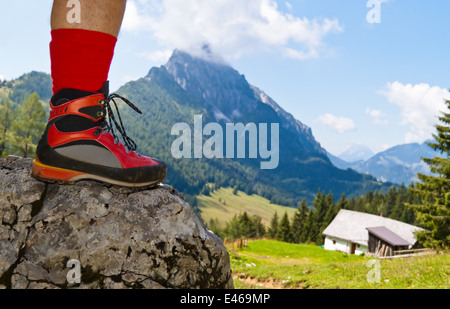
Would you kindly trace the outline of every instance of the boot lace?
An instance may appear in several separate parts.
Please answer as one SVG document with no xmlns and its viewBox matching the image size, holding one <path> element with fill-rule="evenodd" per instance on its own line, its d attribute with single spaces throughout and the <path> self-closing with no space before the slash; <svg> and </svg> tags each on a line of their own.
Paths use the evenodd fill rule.
<svg viewBox="0 0 450 309">
<path fill-rule="evenodd" d="M 123 124 L 116 100 L 120 100 L 124 102 L 136 112 L 142 115 L 142 112 L 132 103 L 127 99 L 117 94 L 112 94 L 107 97 L 101 102 L 103 106 L 102 114 L 104 117 L 102 122 L 98 130 L 97 134 L 105 134 L 110 133 L 114 138 L 114 144 L 120 144 L 120 139 L 115 131 L 117 130 L 120 134 L 127 152 L 132 151 L 136 151 L 137 147 L 136 144 L 127 134 Z M 117 115 L 118 122 L 114 112 L 112 107 L 113 105 Z"/>
</svg>

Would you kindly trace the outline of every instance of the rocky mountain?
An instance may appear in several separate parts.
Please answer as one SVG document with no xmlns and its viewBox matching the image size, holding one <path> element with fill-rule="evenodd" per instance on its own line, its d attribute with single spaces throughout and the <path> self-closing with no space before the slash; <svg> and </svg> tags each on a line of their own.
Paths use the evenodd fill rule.
<svg viewBox="0 0 450 309">
<path fill-rule="evenodd" d="M 344 169 L 350 168 L 362 173 L 366 173 L 372 175 L 381 181 L 408 185 L 418 180 L 417 173 L 430 174 L 429 166 L 423 162 L 422 158 L 432 158 L 440 154 L 432 150 L 429 146 L 424 143 L 411 143 L 409 144 L 399 145 L 377 154 L 365 161 L 351 162 L 347 162 L 339 158 L 330 155 L 330 160 L 338 167 Z"/>
<path fill-rule="evenodd" d="M 65 288 L 88 289 L 121 289 L 132 288 L 155 289 L 171 288 L 184 289 L 233 288 L 229 257 L 221 239 L 208 231 L 194 211 L 172 187 L 164 185 L 152 190 L 129 189 L 115 186 L 108 186 L 94 182 L 80 182 L 72 186 L 44 183 L 31 178 L 30 173 L 32 160 L 9 156 L 0 160 L 0 288 L 29 289 Z"/>
<path fill-rule="evenodd" d="M 293 141 L 298 141 L 304 150 L 324 156 L 326 152 L 314 138 L 311 129 L 303 124 L 283 109 L 272 99 L 257 87 L 250 85 L 244 76 L 213 54 L 206 47 L 204 56 L 200 58 L 178 50 L 174 52 L 168 63 L 163 66 L 182 89 L 191 96 L 202 102 L 210 110 L 215 121 L 220 122 L 239 123 L 237 122 L 249 123 L 253 119 L 260 123 L 269 120 L 279 120 L 281 126 L 296 137 Z M 258 117 L 254 117 L 255 113 Z"/>
</svg>

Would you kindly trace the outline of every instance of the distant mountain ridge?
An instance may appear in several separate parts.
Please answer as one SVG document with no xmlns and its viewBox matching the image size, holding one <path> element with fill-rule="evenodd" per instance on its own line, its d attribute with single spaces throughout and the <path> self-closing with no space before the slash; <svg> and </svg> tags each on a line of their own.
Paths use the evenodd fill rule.
<svg viewBox="0 0 450 309">
<path fill-rule="evenodd" d="M 364 161 L 369 159 L 370 158 L 375 154 L 371 149 L 364 145 L 359 144 L 355 144 L 345 151 L 339 155 L 337 156 L 341 159 L 348 162 Z"/>
<path fill-rule="evenodd" d="M 343 169 L 351 168 L 361 173 L 371 174 L 379 180 L 387 182 L 388 181 L 393 183 L 409 185 L 414 182 L 418 181 L 417 173 L 430 174 L 429 166 L 423 162 L 422 157 L 427 158 L 432 158 L 436 156 L 440 156 L 440 154 L 431 149 L 426 143 L 411 143 L 409 144 L 399 145 L 386 150 L 375 155 L 366 161 L 348 162 L 332 155 L 328 155 L 334 165 Z"/>
</svg>

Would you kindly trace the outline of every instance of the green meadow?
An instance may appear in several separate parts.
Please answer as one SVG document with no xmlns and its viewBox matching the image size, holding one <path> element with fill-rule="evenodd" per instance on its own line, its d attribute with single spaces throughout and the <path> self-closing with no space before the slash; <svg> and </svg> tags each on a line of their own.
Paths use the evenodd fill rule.
<svg viewBox="0 0 450 309">
<path fill-rule="evenodd" d="M 210 196 L 201 195 L 197 197 L 198 207 L 201 211 L 201 216 L 206 223 L 210 222 L 210 219 L 218 220 L 221 227 L 225 227 L 226 222 L 230 221 L 234 215 L 239 215 L 245 212 L 249 215 L 257 215 L 262 218 L 262 222 L 268 227 L 275 212 L 277 212 L 280 219 L 286 211 L 291 219 L 296 211 L 296 208 L 286 207 L 270 203 L 270 201 L 260 196 L 254 195 L 248 195 L 239 190 L 235 196 L 232 192 L 234 190 L 230 188 L 222 188 L 211 193 Z"/>
<path fill-rule="evenodd" d="M 237 248 L 237 243 L 226 243 L 230 256 L 235 286 L 238 289 L 446 289 L 450 288 L 449 276 L 450 272 L 450 256 L 449 252 L 432 255 L 393 259 L 380 260 L 372 257 L 349 255 L 341 252 L 327 251 L 318 246 L 294 244 L 264 239 L 248 241 L 247 247 Z M 245 211 L 249 215 L 259 215 L 267 228 L 273 215 L 276 211 L 280 218 L 286 211 L 291 219 L 297 209 L 272 204 L 265 198 L 255 195 L 248 195 L 243 192 L 239 191 L 234 195 L 231 188 L 222 188 L 211 192 L 210 196 L 198 196 L 198 206 L 201 211 L 201 216 L 206 223 L 213 219 L 219 222 L 222 227 L 236 215 L 240 215 Z"/>
<path fill-rule="evenodd" d="M 302 245 L 285 243 L 272 240 L 249 241 L 246 248 L 239 249 L 231 244 L 227 244 L 230 255 L 235 287 L 239 289 L 446 289 L 450 288 L 449 278 L 450 268 L 450 255 L 441 253 L 433 255 L 381 260 L 370 257 L 350 255 L 339 252 L 327 251 L 320 247 L 311 245 Z M 378 263 L 378 269 L 370 263 Z"/>
</svg>

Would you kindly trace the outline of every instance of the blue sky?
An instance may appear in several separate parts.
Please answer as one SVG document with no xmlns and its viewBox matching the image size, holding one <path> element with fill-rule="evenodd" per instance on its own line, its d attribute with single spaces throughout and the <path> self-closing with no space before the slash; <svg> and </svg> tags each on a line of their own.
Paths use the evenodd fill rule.
<svg viewBox="0 0 450 309">
<path fill-rule="evenodd" d="M 285 1 L 263 0 L 128 0 L 126 15 L 109 76 L 113 90 L 128 81 L 145 76 L 151 67 L 164 64 L 173 49 L 179 48 L 194 52 L 203 42 L 209 42 L 214 50 L 246 77 L 250 83 L 260 88 L 300 121 L 311 127 L 317 140 L 333 154 L 339 154 L 354 144 L 363 144 L 378 152 L 392 146 L 409 142 L 421 142 L 431 137 L 439 110 L 444 110 L 443 98 L 450 98 L 450 63 L 448 59 L 450 23 L 448 16 L 450 1 L 388 0 L 381 1 L 381 23 L 370 24 L 366 17 L 372 8 L 367 6 L 368 0 L 297 0 Z M 32 70 L 51 72 L 48 52 L 51 0 L 0 0 L 0 78 L 12 79 Z"/>
</svg>

